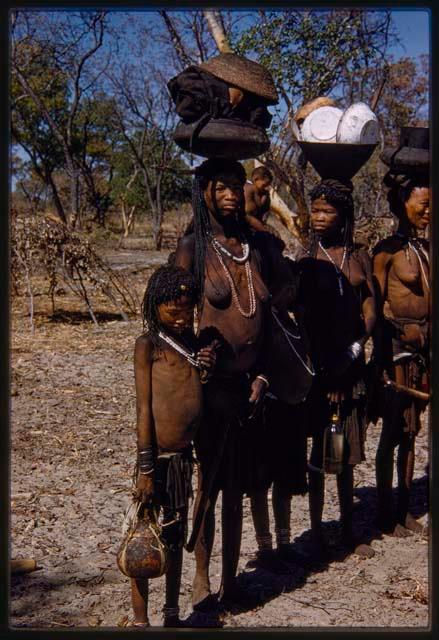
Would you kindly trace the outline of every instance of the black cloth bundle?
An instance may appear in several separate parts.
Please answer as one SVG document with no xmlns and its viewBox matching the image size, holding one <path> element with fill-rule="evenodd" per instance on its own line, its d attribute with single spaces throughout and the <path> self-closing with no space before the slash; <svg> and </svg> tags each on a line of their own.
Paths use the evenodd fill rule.
<svg viewBox="0 0 439 640">
<path fill-rule="evenodd" d="M 170 80 L 167 85 L 179 116 L 184 124 L 190 124 L 198 121 L 205 116 L 216 119 L 232 119 L 250 123 L 265 129 L 270 126 L 272 117 L 267 108 L 267 101 L 262 97 L 246 92 L 240 103 L 234 106 L 230 102 L 228 90 L 229 86 L 226 82 L 195 66 L 190 66 L 178 75 Z"/>
</svg>

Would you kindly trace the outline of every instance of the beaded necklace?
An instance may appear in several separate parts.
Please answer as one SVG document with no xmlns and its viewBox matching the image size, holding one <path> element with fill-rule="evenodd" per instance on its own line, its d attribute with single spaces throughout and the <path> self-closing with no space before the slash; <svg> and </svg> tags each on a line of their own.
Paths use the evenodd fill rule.
<svg viewBox="0 0 439 640">
<path fill-rule="evenodd" d="M 425 250 L 416 238 L 411 239 L 400 232 L 396 232 L 396 235 L 402 239 L 406 239 L 408 246 L 413 252 L 415 254 L 419 264 L 421 272 L 427 291 L 430 291 L 430 287 L 428 279 L 426 275 L 421 257 L 418 251 L 421 251 L 428 265 L 429 265 L 429 257 Z M 418 246 L 417 248 L 415 242 Z M 408 256 L 407 260 L 408 259 L 410 261 Z"/>
<path fill-rule="evenodd" d="M 158 333 L 159 337 L 176 351 L 182 355 L 187 361 L 195 367 L 199 369 L 201 368 L 195 352 L 191 352 L 185 347 L 177 342 L 167 334 L 160 330 Z"/>
<path fill-rule="evenodd" d="M 242 257 L 238 257 L 233 254 L 225 247 L 224 247 L 212 234 L 209 239 L 213 247 L 220 251 L 227 257 L 239 264 L 245 263 L 249 259 L 250 248 L 248 243 L 241 243 L 241 247 L 243 251 Z"/>
<path fill-rule="evenodd" d="M 319 247 L 327 257 L 333 265 L 335 269 L 338 281 L 339 292 L 340 296 L 344 296 L 343 283 L 343 276 L 342 272 L 347 252 L 347 248 L 344 244 L 342 260 L 340 267 L 336 264 L 334 260 L 327 250 L 322 245 L 321 241 L 319 241 Z"/>
<path fill-rule="evenodd" d="M 247 279 L 247 283 L 249 299 L 249 310 L 245 311 L 241 306 L 237 289 L 231 274 L 227 266 L 224 262 L 221 252 L 212 241 L 211 245 L 223 269 L 231 290 L 232 299 L 235 305 L 242 316 L 246 318 L 250 318 L 253 317 L 256 311 L 256 299 L 253 282 L 253 278 L 249 259 L 245 263 L 245 270 Z"/>
</svg>

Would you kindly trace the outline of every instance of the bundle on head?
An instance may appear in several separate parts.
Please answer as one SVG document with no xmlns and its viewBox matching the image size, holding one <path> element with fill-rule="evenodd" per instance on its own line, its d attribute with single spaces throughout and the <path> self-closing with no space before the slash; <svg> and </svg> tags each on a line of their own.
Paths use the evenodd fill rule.
<svg viewBox="0 0 439 640">
<path fill-rule="evenodd" d="M 209 214 L 203 193 L 210 182 L 224 175 L 236 175 L 243 185 L 246 183 L 246 174 L 242 165 L 237 161 L 221 158 L 214 158 L 204 161 L 196 170 L 192 190 L 192 203 L 194 215 L 193 227 L 195 238 L 194 272 L 196 281 L 201 293 L 204 289 L 204 283 L 205 261 L 207 241 L 209 236 L 212 232 Z M 243 226 L 243 234 L 245 234 L 244 224 Z"/>
<path fill-rule="evenodd" d="M 343 242 L 349 251 L 353 246 L 354 205 L 352 194 L 353 190 L 353 186 L 350 180 L 342 181 L 328 178 L 322 180 L 310 191 L 309 195 L 312 201 L 323 198 L 339 212 L 343 219 L 342 228 L 344 228 L 343 237 Z M 311 244 L 313 254 L 317 249 L 317 240 L 312 232 L 311 237 Z"/>
<path fill-rule="evenodd" d="M 420 173 L 416 175 L 398 174 L 388 171 L 383 180 L 384 185 L 388 187 L 387 199 L 389 204 L 390 211 L 399 218 L 405 215 L 405 204 L 409 198 L 412 191 L 416 188 L 429 187 L 429 175 L 426 173 Z"/>
<path fill-rule="evenodd" d="M 158 344 L 158 339 L 157 337 L 160 326 L 158 318 L 157 309 L 160 304 L 169 302 L 185 296 L 194 301 L 194 305 L 198 300 L 199 292 L 194 276 L 189 272 L 181 267 L 170 265 L 166 265 L 159 268 L 152 274 L 147 286 L 141 308 L 144 328 L 149 334 L 153 343 Z"/>
</svg>

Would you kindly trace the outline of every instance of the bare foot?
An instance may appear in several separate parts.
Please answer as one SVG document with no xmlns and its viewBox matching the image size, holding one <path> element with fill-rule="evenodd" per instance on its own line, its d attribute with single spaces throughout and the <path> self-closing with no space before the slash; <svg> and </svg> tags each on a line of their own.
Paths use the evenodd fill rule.
<svg viewBox="0 0 439 640">
<path fill-rule="evenodd" d="M 226 589 L 224 588 L 220 589 L 219 602 L 224 609 L 227 610 L 242 606 L 243 607 L 253 607 L 257 605 L 259 600 L 258 596 L 250 593 L 246 590 L 236 584 Z"/>
<path fill-rule="evenodd" d="M 394 518 L 384 515 L 378 515 L 378 516 L 375 522 L 376 525 L 381 532 L 387 534 L 391 534 L 395 527 L 395 523 Z"/>
<path fill-rule="evenodd" d="M 168 628 L 186 628 L 186 626 L 190 626 L 191 625 L 186 625 L 184 621 L 182 620 L 177 616 L 173 616 L 171 617 L 166 617 L 164 620 L 163 627 Z"/>
<path fill-rule="evenodd" d="M 283 562 L 288 562 L 301 565 L 305 562 L 304 556 L 300 553 L 291 548 L 291 545 L 287 544 L 279 545 L 277 549 L 277 554 Z"/>
<path fill-rule="evenodd" d="M 423 533 L 424 529 L 423 525 L 416 520 L 410 513 L 408 513 L 405 520 L 404 524 L 405 528 L 416 533 Z"/>
<path fill-rule="evenodd" d="M 279 574 L 290 573 L 284 562 L 277 558 L 273 550 L 271 549 L 269 550 L 262 550 L 257 552 L 254 556 L 247 564 L 248 567 L 252 567 L 261 568 L 269 572 Z"/>
<path fill-rule="evenodd" d="M 149 627 L 151 626 L 149 621 L 141 621 L 131 620 L 133 621 L 129 621 L 127 625 L 129 627 L 133 627 L 142 628 Z"/>
<path fill-rule="evenodd" d="M 361 543 L 354 547 L 354 554 L 359 556 L 360 557 L 365 559 L 369 559 L 375 556 L 375 552 L 373 548 L 369 545 L 364 543 Z"/>
<path fill-rule="evenodd" d="M 405 528 L 402 524 L 398 523 L 391 534 L 393 537 L 400 538 L 406 538 L 412 536 L 413 534 L 409 529 Z"/>
<path fill-rule="evenodd" d="M 353 535 L 350 530 L 343 532 L 342 536 L 342 540 L 343 544 L 353 551 L 354 554 L 362 558 L 367 559 L 374 557 L 375 552 L 371 546 L 361 541 Z"/>
<path fill-rule="evenodd" d="M 320 532 L 312 532 L 311 551 L 311 560 L 319 562 L 325 561 L 329 556 L 329 549 L 323 536 Z"/>
<path fill-rule="evenodd" d="M 194 611 L 198 611 L 205 612 L 211 610 L 215 605 L 215 598 L 212 596 L 208 579 L 195 575 L 193 583 L 192 602 Z"/>
</svg>

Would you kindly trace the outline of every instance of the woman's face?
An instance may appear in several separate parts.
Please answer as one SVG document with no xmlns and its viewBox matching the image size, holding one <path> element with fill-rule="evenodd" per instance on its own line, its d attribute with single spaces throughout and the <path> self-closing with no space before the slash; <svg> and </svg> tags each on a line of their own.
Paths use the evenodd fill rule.
<svg viewBox="0 0 439 640">
<path fill-rule="evenodd" d="M 411 225 L 420 230 L 424 230 L 428 225 L 430 221 L 430 213 L 429 209 L 430 199 L 430 191 L 428 187 L 414 187 L 411 192 L 409 198 L 405 202 L 405 209 L 407 218 Z"/>
<path fill-rule="evenodd" d="M 242 210 L 244 202 L 244 189 L 241 181 L 235 174 L 220 174 L 208 183 L 207 187 L 204 191 L 204 196 L 207 207 L 212 214 L 228 217 L 236 214 Z"/>
<path fill-rule="evenodd" d="M 339 229 L 342 225 L 342 217 L 337 209 L 325 199 L 320 197 L 312 201 L 311 208 L 311 214 L 310 221 L 312 229 L 317 233 L 321 235 L 328 235 Z"/>
<path fill-rule="evenodd" d="M 179 298 L 168 302 L 159 304 L 157 308 L 157 316 L 161 325 L 175 333 L 179 334 L 193 328 L 194 306 L 194 301 L 190 298 L 184 295 Z"/>
</svg>

